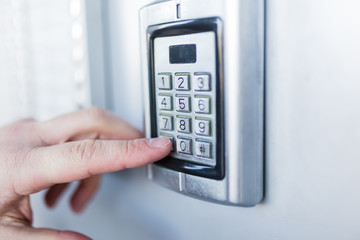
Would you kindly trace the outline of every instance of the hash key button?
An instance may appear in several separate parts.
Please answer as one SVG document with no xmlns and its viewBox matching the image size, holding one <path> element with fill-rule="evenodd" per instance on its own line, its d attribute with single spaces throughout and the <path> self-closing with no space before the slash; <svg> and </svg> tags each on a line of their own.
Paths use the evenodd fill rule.
<svg viewBox="0 0 360 240">
<path fill-rule="evenodd" d="M 208 142 L 196 141 L 195 146 L 195 154 L 199 157 L 211 158 L 211 143 Z"/>
</svg>

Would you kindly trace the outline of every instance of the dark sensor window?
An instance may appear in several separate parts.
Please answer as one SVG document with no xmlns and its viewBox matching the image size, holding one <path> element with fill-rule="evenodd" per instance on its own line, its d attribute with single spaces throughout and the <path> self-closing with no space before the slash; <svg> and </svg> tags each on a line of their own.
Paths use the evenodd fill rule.
<svg viewBox="0 0 360 240">
<path fill-rule="evenodd" d="M 170 63 L 173 64 L 178 64 L 195 63 L 196 61 L 196 45 L 194 44 L 188 44 L 186 45 L 174 45 L 169 47 L 169 55 Z"/>
</svg>

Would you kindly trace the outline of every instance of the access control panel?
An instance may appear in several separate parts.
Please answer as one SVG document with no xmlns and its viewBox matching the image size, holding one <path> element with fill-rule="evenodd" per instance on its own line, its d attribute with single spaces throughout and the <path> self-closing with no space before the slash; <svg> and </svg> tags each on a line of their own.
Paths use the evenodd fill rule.
<svg viewBox="0 0 360 240">
<path fill-rule="evenodd" d="M 173 144 L 171 153 L 163 159 L 147 167 L 147 176 L 153 181 L 171 189 L 192 197 L 228 205 L 253 206 L 260 202 L 263 196 L 263 163 L 264 77 L 263 0 L 220 1 L 216 0 L 172 0 L 145 6 L 140 12 L 145 128 L 146 137 L 169 137 Z"/>
<path fill-rule="evenodd" d="M 151 43 L 153 56 L 151 60 L 153 64 L 151 87 L 153 91 L 152 96 L 153 120 L 153 136 L 162 136 L 170 138 L 173 143 L 172 152 L 165 161 L 158 163 L 170 168 L 206 177 L 219 179 L 223 178 L 223 144 L 221 130 L 222 125 L 221 104 L 221 81 L 222 77 L 219 66 L 219 58 L 221 49 L 219 46 L 217 29 L 221 27 L 221 19 L 211 18 L 189 22 L 164 26 L 158 26 L 148 29 L 152 37 Z M 174 35 L 186 29 L 189 34 Z"/>
</svg>

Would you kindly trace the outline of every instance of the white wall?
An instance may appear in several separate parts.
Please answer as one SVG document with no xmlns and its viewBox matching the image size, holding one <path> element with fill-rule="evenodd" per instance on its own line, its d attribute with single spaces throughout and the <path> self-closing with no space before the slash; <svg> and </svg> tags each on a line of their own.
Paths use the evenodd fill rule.
<svg viewBox="0 0 360 240">
<path fill-rule="evenodd" d="M 20 118 L 29 117 L 44 120 L 66 112 L 73 111 L 79 108 L 89 106 L 89 88 L 87 71 L 86 38 L 84 12 L 82 8 L 83 0 L 66 0 L 51 2 L 44 0 L 0 0 L 0 126 Z"/>
<path fill-rule="evenodd" d="M 54 226 L 81 231 L 97 239 L 293 239 L 360 239 L 360 208 L 358 202 L 360 195 L 360 124 L 360 46 L 360 16 L 358 12 L 360 2 L 356 0 L 299 0 L 295 1 L 267 0 L 266 99 L 266 199 L 255 208 L 240 208 L 217 205 L 200 201 L 183 196 L 158 186 L 146 180 L 143 169 L 106 176 L 100 193 L 85 214 L 77 217 L 71 215 L 64 200 L 56 211 L 50 213 L 40 206 L 40 196 L 34 198 L 37 213 L 36 224 L 43 226 Z M 107 44 L 112 53 L 110 69 L 116 95 L 115 108 L 118 114 L 140 127 L 142 122 L 141 103 L 138 99 L 140 92 L 140 74 L 137 23 L 137 10 L 146 1 L 125 1 L 107 0 L 109 40 Z"/>
</svg>

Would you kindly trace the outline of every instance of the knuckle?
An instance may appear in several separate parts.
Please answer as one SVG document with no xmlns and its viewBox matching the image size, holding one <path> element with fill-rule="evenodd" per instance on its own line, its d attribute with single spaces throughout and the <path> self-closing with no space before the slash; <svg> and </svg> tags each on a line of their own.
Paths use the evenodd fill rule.
<svg viewBox="0 0 360 240">
<path fill-rule="evenodd" d="M 5 132 L 7 135 L 12 136 L 16 135 L 16 136 L 22 133 L 24 129 L 24 124 L 22 123 L 16 122 L 18 123 L 14 123 L 10 125 L 5 128 Z"/>
<path fill-rule="evenodd" d="M 126 159 L 129 155 L 131 152 L 132 145 L 131 141 L 127 140 L 125 140 L 121 142 L 121 147 L 120 145 L 121 152 L 121 154 L 120 158 L 122 159 Z"/>
<path fill-rule="evenodd" d="M 126 160 L 128 159 L 132 159 L 132 156 L 136 155 L 140 150 L 141 152 L 141 147 L 142 145 L 140 140 L 124 140 L 126 141 L 122 141 L 121 144 L 120 148 L 121 150 L 119 158 L 121 159 L 124 164 L 124 168 L 128 168 L 128 165 L 130 162 Z"/>
<path fill-rule="evenodd" d="M 96 150 L 97 149 L 96 140 L 91 139 L 89 140 L 84 140 L 79 142 L 75 144 L 70 146 L 70 152 L 73 153 L 74 153 L 76 160 L 80 161 L 81 162 L 87 162 L 91 161 Z"/>
<path fill-rule="evenodd" d="M 88 115 L 89 115 L 90 119 L 94 120 L 95 121 L 104 121 L 102 120 L 106 119 L 107 113 L 105 110 L 99 107 L 91 107 L 86 110 Z"/>
</svg>

